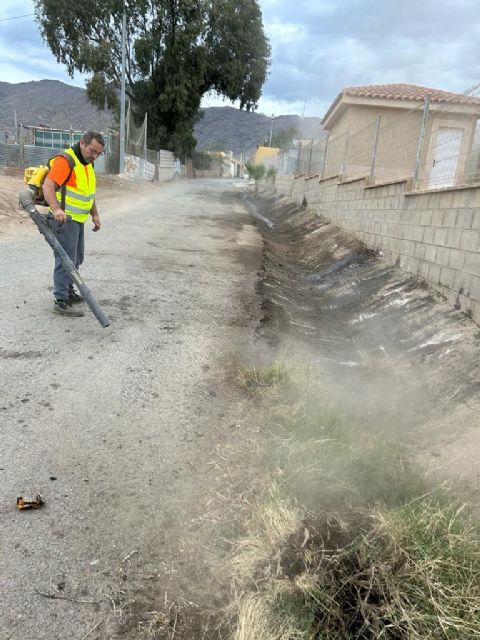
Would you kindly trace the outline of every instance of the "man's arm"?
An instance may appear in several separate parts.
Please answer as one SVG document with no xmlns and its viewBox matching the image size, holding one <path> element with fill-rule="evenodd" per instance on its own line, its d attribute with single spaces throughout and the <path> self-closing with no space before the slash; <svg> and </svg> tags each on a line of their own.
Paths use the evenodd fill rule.
<svg viewBox="0 0 480 640">
<path fill-rule="evenodd" d="M 94 201 L 92 206 L 90 212 L 94 226 L 93 231 L 95 232 L 101 229 L 101 222 L 99 216 L 96 204 L 96 201 Z"/>
<path fill-rule="evenodd" d="M 50 178 L 46 177 L 43 183 L 42 188 L 45 199 L 52 211 L 55 220 L 60 223 L 66 223 L 68 220 L 67 216 L 61 207 L 56 197 L 56 192 L 57 186 L 55 182 Z"/>
</svg>

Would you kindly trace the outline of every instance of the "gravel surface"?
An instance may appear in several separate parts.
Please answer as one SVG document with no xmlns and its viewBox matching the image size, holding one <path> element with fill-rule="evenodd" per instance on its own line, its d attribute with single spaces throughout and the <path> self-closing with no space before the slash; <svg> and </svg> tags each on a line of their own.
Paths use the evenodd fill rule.
<svg viewBox="0 0 480 640">
<path fill-rule="evenodd" d="M 52 314 L 51 274 L 53 259 L 50 249 L 28 218 L 12 211 L 20 177 L 0 176 L 0 288 L 1 438 L 0 453 L 0 640 L 190 640 L 224 637 L 215 627 L 230 577 L 221 574 L 222 558 L 256 495 L 258 475 L 249 458 L 256 436 L 249 418 L 256 409 L 237 383 L 240 367 L 275 360 L 312 363 L 328 398 L 370 437 L 392 437 L 409 445 L 431 475 L 458 487 L 478 506 L 480 438 L 478 431 L 480 333 L 477 326 L 419 282 L 383 262 L 353 238 L 280 197 L 242 198 L 247 185 L 242 181 L 198 180 L 165 185 L 140 184 L 107 176 L 100 181 L 99 205 L 104 225 L 100 234 L 88 232 L 84 278 L 113 323 L 103 330 L 87 308 L 85 318 L 69 319 Z M 40 493 L 46 502 L 40 510 L 18 512 L 15 506 L 17 496 L 34 497 Z"/>
<path fill-rule="evenodd" d="M 160 576 L 162 567 L 171 566 L 182 528 L 187 526 L 216 477 L 209 464 L 210 452 L 234 418 L 235 409 L 227 384 L 229 362 L 248 353 L 259 314 L 254 282 L 261 263 L 261 241 L 240 196 L 243 185 L 233 181 L 196 181 L 167 185 L 122 185 L 115 198 L 113 184 L 98 198 L 103 227 L 100 233 L 87 232 L 86 262 L 81 273 L 113 323 L 103 330 L 87 307 L 85 318 L 66 318 L 52 314 L 51 273 L 53 258 L 49 247 L 27 219 L 20 230 L 0 236 L 0 361 L 2 372 L 0 399 L 1 444 L 0 449 L 0 602 L 0 640 L 73 640 L 85 638 L 140 638 L 144 623 L 159 597 L 167 599 L 165 580 Z M 40 493 L 46 502 L 41 510 L 19 511 L 15 506 L 17 496 L 32 497 Z"/>
</svg>

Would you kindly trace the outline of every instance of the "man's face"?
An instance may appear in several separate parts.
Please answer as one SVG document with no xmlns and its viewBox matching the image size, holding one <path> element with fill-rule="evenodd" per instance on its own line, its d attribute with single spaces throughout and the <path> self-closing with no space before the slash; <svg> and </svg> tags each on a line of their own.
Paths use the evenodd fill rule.
<svg viewBox="0 0 480 640">
<path fill-rule="evenodd" d="M 80 141 L 80 148 L 83 158 L 87 163 L 91 163 L 99 157 L 103 152 L 104 147 L 97 140 L 93 139 L 90 143 L 86 144 L 82 138 Z"/>
</svg>

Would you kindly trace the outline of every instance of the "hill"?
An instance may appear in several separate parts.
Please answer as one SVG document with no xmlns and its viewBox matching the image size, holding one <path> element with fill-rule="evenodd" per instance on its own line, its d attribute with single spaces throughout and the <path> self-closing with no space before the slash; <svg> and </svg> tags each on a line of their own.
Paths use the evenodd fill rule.
<svg viewBox="0 0 480 640">
<path fill-rule="evenodd" d="M 251 156 L 258 145 L 269 139 L 270 132 L 272 125 L 272 118 L 259 113 L 243 111 L 232 107 L 211 107 L 202 110 L 202 117 L 195 127 L 194 133 L 198 143 L 198 150 L 232 150 L 238 157 L 241 153 L 245 157 Z M 302 118 L 295 115 L 284 115 L 273 118 L 273 131 L 278 132 L 293 126 L 297 128 L 302 139 L 321 139 L 327 135 L 321 124 L 321 118 L 315 117 Z"/>
<path fill-rule="evenodd" d="M 0 128 L 12 133 L 14 129 L 15 111 L 17 112 L 17 122 L 26 125 L 42 125 L 52 128 L 67 129 L 71 127 L 75 130 L 98 129 L 104 131 L 111 125 L 112 117 L 109 112 L 100 111 L 89 102 L 84 89 L 54 80 L 41 80 L 14 84 L 0 81 Z"/>
<path fill-rule="evenodd" d="M 13 135 L 15 112 L 17 112 L 17 122 L 26 125 L 42 125 L 52 128 L 82 130 L 91 128 L 104 131 L 112 125 L 112 114 L 107 111 L 100 111 L 89 102 L 84 89 L 54 80 L 42 80 L 13 84 L 0 81 L 0 127 Z M 244 159 L 252 155 L 257 145 L 269 139 L 272 122 L 272 118 L 259 113 L 242 111 L 233 107 L 212 107 L 201 110 L 202 117 L 195 127 L 194 134 L 197 139 L 199 150 L 232 150 L 236 156 L 243 154 Z M 274 133 L 295 125 L 299 131 L 302 139 L 318 139 L 325 135 L 319 118 L 303 118 L 293 115 L 286 115 L 273 118 L 273 129 Z"/>
</svg>

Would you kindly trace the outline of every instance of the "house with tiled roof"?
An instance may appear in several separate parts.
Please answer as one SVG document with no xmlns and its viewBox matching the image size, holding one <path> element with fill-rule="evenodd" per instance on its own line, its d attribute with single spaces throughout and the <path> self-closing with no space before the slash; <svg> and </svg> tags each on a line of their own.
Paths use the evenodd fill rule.
<svg viewBox="0 0 480 640">
<path fill-rule="evenodd" d="M 477 123 L 480 116 L 480 99 L 473 96 L 402 83 L 398 84 L 374 85 L 344 88 L 335 99 L 323 118 L 322 124 L 329 134 L 324 176 L 340 174 L 344 176 L 369 175 L 377 179 L 400 178 L 415 178 L 416 182 L 426 188 L 446 187 L 478 179 L 479 135 Z"/>
</svg>

